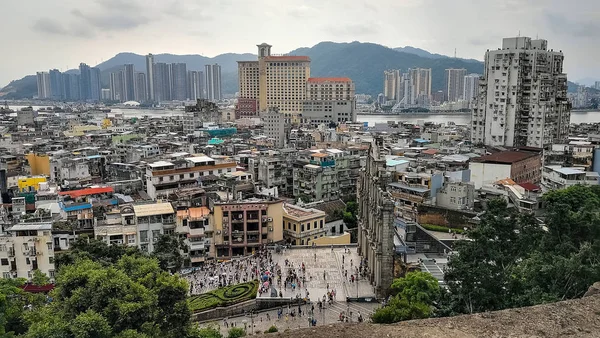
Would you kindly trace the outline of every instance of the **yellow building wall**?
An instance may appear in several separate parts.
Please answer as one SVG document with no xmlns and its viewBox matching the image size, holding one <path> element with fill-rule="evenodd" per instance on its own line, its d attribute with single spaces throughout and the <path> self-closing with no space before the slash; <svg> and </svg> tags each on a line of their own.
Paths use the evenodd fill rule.
<svg viewBox="0 0 600 338">
<path fill-rule="evenodd" d="M 310 244 L 311 246 L 314 242 L 314 245 L 318 246 L 341 245 L 347 245 L 351 243 L 351 237 L 350 233 L 344 233 L 344 234 L 337 236 L 326 236 L 311 240 Z"/>
<path fill-rule="evenodd" d="M 42 154 L 28 153 L 27 158 L 28 162 L 31 169 L 31 175 L 41 175 L 50 176 L 50 158 L 47 154 Z"/>
<path fill-rule="evenodd" d="M 276 203 L 272 204 L 268 204 L 267 212 L 267 216 L 272 218 L 273 220 L 272 224 L 273 228 L 273 232 L 268 235 L 269 239 L 272 239 L 274 243 L 283 240 L 283 201 Z"/>
<path fill-rule="evenodd" d="M 35 191 L 39 190 L 39 183 L 44 182 L 46 182 L 46 177 L 38 176 L 36 177 L 25 177 L 19 178 L 17 185 L 19 189 L 21 192 L 30 190 L 29 187 L 32 187 Z"/>
</svg>

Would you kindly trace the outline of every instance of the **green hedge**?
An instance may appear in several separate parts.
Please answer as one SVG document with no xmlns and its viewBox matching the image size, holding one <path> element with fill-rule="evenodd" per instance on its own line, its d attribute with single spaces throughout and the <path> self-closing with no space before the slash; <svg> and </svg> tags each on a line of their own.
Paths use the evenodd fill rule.
<svg viewBox="0 0 600 338">
<path fill-rule="evenodd" d="M 454 233 L 463 234 L 465 231 L 463 229 L 455 228 L 451 228 L 443 226 L 428 224 L 420 224 L 421 226 L 427 230 L 433 231 L 444 232 L 448 233 L 450 229 Z"/>
<path fill-rule="evenodd" d="M 214 290 L 203 294 L 191 296 L 189 300 L 190 304 L 190 309 L 194 312 L 201 312 L 216 307 L 223 307 L 235 304 L 256 298 L 259 285 L 259 281 L 255 280 L 254 281 L 232 285 Z"/>
</svg>

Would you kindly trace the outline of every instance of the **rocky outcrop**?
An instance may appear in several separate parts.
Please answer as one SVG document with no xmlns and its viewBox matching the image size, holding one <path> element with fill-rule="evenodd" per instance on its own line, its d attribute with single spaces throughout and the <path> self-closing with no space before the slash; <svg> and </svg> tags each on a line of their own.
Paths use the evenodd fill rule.
<svg viewBox="0 0 600 338">
<path fill-rule="evenodd" d="M 392 325 L 358 324 L 341 324 L 286 332 L 273 336 L 277 337 L 304 338 L 328 338 L 332 337 L 359 338 L 401 337 L 406 338 L 429 337 L 462 338 L 491 337 L 584 337 L 588 338 L 600 337 L 600 295 L 594 295 L 584 298 L 549 304 L 471 315 L 467 315 L 452 317 L 410 321 Z"/>
</svg>

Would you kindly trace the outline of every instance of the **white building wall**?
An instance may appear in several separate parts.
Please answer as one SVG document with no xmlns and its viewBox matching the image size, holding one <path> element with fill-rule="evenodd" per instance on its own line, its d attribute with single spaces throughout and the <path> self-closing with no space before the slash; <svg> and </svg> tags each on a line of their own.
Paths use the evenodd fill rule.
<svg viewBox="0 0 600 338">
<path fill-rule="evenodd" d="M 469 164 L 469 168 L 471 171 L 471 182 L 473 182 L 476 189 L 480 189 L 483 185 L 492 183 L 502 179 L 509 178 L 511 174 L 511 164 L 496 164 L 486 163 L 472 162 Z"/>
</svg>

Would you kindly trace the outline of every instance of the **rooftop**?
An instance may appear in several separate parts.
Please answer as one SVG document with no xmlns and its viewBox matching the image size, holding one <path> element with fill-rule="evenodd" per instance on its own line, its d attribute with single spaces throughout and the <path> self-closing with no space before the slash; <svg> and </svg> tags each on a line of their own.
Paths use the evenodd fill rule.
<svg viewBox="0 0 600 338">
<path fill-rule="evenodd" d="M 307 56 L 296 56 L 288 55 L 284 55 L 282 56 L 269 56 L 265 57 L 266 62 L 267 61 L 310 61 L 310 58 Z"/>
<path fill-rule="evenodd" d="M 174 210 L 171 203 L 163 202 L 161 203 L 146 204 L 138 205 L 133 206 L 135 214 L 138 217 L 151 216 L 167 214 L 173 214 Z"/>
<path fill-rule="evenodd" d="M 293 217 L 300 218 L 308 218 L 323 217 L 325 216 L 325 212 L 315 209 L 308 209 L 295 205 L 284 203 L 283 208 L 285 213 Z"/>
<path fill-rule="evenodd" d="M 52 223 L 17 223 L 7 230 L 10 231 L 27 231 L 46 230 L 51 230 L 52 228 Z"/>
<path fill-rule="evenodd" d="M 307 80 L 310 83 L 314 83 L 333 82 L 352 82 L 351 78 L 345 77 L 312 77 Z"/>
<path fill-rule="evenodd" d="M 472 159 L 474 162 L 487 163 L 511 164 L 533 157 L 539 156 L 538 153 L 519 151 L 503 151 L 487 155 Z"/>
<path fill-rule="evenodd" d="M 75 198 L 85 196 L 107 193 L 113 193 L 114 189 L 111 187 L 92 187 L 90 188 L 83 189 L 77 190 L 63 191 L 59 192 L 59 195 L 64 196 L 70 196 L 71 198 Z"/>
</svg>

